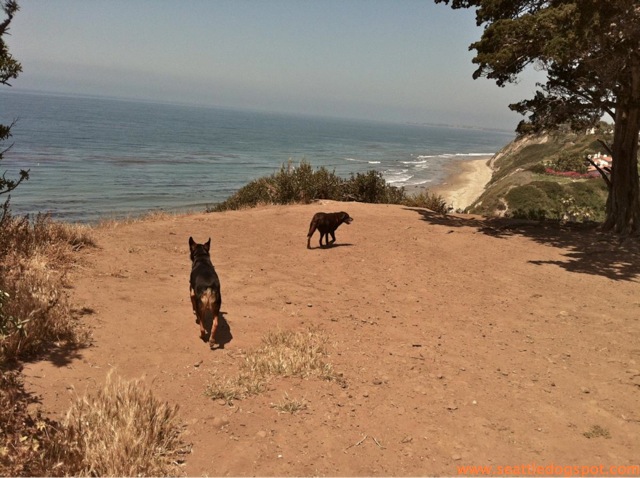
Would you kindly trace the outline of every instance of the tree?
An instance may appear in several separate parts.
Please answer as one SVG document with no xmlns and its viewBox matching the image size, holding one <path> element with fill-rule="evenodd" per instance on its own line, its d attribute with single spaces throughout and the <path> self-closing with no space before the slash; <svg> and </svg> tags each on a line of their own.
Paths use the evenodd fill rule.
<svg viewBox="0 0 640 478">
<path fill-rule="evenodd" d="M 529 116 L 518 125 L 518 133 L 547 130 L 566 124 L 577 130 L 596 125 L 606 113 L 615 121 L 613 144 L 609 147 L 613 161 L 604 229 L 626 234 L 640 232 L 640 190 L 638 172 L 638 141 L 640 130 L 640 3 L 635 0 L 433 0 L 455 8 L 476 8 L 476 24 L 484 27 L 481 39 L 469 46 L 478 52 L 472 62 L 479 65 L 473 75 L 474 79 L 482 76 L 495 80 L 498 86 L 516 82 L 520 73 L 529 66 L 540 68 L 547 73 L 546 83 L 539 83 L 535 97 L 509 106 L 513 110 Z"/>
<path fill-rule="evenodd" d="M 10 86 L 9 80 L 15 79 L 22 70 L 20 63 L 15 60 L 10 53 L 3 37 L 8 34 L 9 27 L 14 15 L 18 10 L 18 6 L 16 0 L 0 0 L 0 5 L 6 17 L 0 24 L 0 84 Z M 6 170 L 0 178 L 0 195 L 7 194 L 16 188 L 23 180 L 27 180 L 29 176 L 29 171 L 21 170 L 20 175 L 18 179 L 6 179 Z M 14 123 L 10 125 L 0 125 L 0 144 L 3 144 L 11 135 L 10 130 Z M 0 224 L 5 216 L 8 209 L 9 197 L 1 207 Z M 3 156 L 12 146 L 4 147 L 0 149 L 0 161 L 2 161 Z"/>
</svg>

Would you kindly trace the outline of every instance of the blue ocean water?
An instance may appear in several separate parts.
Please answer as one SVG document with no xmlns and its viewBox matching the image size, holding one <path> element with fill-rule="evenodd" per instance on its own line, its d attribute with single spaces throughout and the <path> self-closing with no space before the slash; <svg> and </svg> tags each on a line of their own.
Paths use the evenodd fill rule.
<svg viewBox="0 0 640 478">
<path fill-rule="evenodd" d="M 170 104 L 19 92 L 0 92 L 0 125 L 16 121 L 9 144 L 14 143 L 0 165 L 10 179 L 17 177 L 20 169 L 30 169 L 30 179 L 12 193 L 11 203 L 14 214 L 50 212 L 54 218 L 76 222 L 92 222 L 100 219 L 137 215 L 154 210 L 199 210 L 224 200 L 249 181 L 273 173 L 290 160 L 295 164 L 305 159 L 315 167 L 324 166 L 342 176 L 374 169 L 381 172 L 388 183 L 398 186 L 434 185 L 443 180 L 446 166 L 452 159 L 470 159 L 493 154 L 513 139 L 513 133 L 496 131 L 285 115 Z"/>
</svg>

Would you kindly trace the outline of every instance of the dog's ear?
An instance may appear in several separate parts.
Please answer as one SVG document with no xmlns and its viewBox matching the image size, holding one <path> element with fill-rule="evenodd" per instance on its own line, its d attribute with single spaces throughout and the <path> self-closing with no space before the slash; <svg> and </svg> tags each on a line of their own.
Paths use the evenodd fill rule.
<svg viewBox="0 0 640 478">
<path fill-rule="evenodd" d="M 204 245 L 205 250 L 208 252 L 210 251 L 210 246 L 211 240 L 209 237 L 209 239 Z"/>
<path fill-rule="evenodd" d="M 192 237 L 189 237 L 189 244 L 190 250 L 192 253 L 195 249 L 196 244 Z"/>
</svg>

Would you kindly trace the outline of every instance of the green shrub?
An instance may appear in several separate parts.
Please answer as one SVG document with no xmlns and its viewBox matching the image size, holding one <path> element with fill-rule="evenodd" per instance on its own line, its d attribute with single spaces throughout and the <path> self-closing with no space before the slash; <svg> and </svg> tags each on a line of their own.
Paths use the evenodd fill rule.
<svg viewBox="0 0 640 478">
<path fill-rule="evenodd" d="M 336 175 L 335 172 L 329 172 L 326 168 L 322 167 L 314 172 L 312 186 L 313 184 L 313 193 L 310 195 L 316 199 L 333 199 L 342 197 L 342 189 L 343 179 Z"/>
<path fill-rule="evenodd" d="M 399 204 L 403 202 L 406 198 L 404 188 L 398 188 L 387 184 L 380 172 L 373 170 L 363 173 L 351 174 L 350 179 L 346 181 L 343 187 L 343 193 L 345 199 L 368 203 L 376 203 Z"/>
<path fill-rule="evenodd" d="M 262 204 L 280 204 L 307 203 L 320 199 L 327 199 L 339 201 L 353 200 L 363 202 L 401 204 L 406 198 L 404 189 L 387 185 L 381 173 L 373 171 L 351 175 L 350 179 L 346 180 L 322 167 L 315 171 L 307 161 L 301 161 L 299 165 L 295 166 L 290 162 L 281 166 L 279 171 L 267 177 L 260 178 L 251 182 L 244 186 L 228 199 L 207 211 L 214 212 L 229 210 L 235 210 Z"/>
<path fill-rule="evenodd" d="M 516 218 L 535 219 L 544 219 L 551 216 L 551 212 L 553 205 L 544 191 L 531 184 L 528 184 L 523 186 L 515 187 L 506 195 L 506 199 L 509 205 L 509 215 Z"/>
<path fill-rule="evenodd" d="M 542 163 L 537 163 L 529 167 L 528 170 L 534 173 L 539 174 L 545 174 L 547 169 L 545 165 L 541 162 Z"/>
<path fill-rule="evenodd" d="M 580 154 L 572 153 L 568 151 L 562 151 L 557 158 L 549 163 L 549 167 L 556 171 L 565 172 L 569 172 L 571 171 L 583 174 L 587 172 L 587 166 L 584 157 Z"/>
<path fill-rule="evenodd" d="M 448 206 L 445 200 L 442 196 L 425 191 L 423 191 L 415 195 L 409 196 L 405 199 L 404 204 L 410 207 L 416 207 L 425 208 L 441 214 L 446 214 L 448 211 Z"/>
<path fill-rule="evenodd" d="M 508 192 L 505 198 L 509 206 L 507 214 L 511 217 L 533 219 L 552 219 L 575 222 L 590 221 L 598 221 L 604 218 L 607 190 L 601 181 L 594 180 L 572 182 L 561 184 L 554 181 L 535 181 L 525 185 L 515 187 Z"/>
</svg>

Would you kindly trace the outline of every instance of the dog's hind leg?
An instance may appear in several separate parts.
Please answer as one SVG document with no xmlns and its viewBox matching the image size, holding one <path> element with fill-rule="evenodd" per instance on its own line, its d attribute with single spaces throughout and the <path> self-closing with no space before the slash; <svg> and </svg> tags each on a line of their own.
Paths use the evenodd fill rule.
<svg viewBox="0 0 640 478">
<path fill-rule="evenodd" d="M 214 348 L 216 341 L 216 335 L 218 327 L 220 316 L 220 310 L 222 301 L 220 292 L 219 290 L 212 293 L 215 297 L 212 306 L 213 320 L 211 329 L 210 342 L 210 348 Z"/>
<path fill-rule="evenodd" d="M 205 343 L 210 340 L 210 336 L 207 332 L 207 328 L 211 326 L 210 325 L 212 321 L 211 312 L 204 303 L 201 302 L 200 314 L 200 321 L 198 322 L 200 329 L 200 339 Z"/>
<path fill-rule="evenodd" d="M 336 240 L 335 234 L 334 231 L 330 231 L 330 236 L 331 234 L 332 239 L 330 243 L 330 244 L 333 244 Z M 328 241 L 328 236 L 327 234 L 327 240 Z M 328 246 L 329 242 L 326 243 Z"/>
<path fill-rule="evenodd" d="M 216 312 L 213 317 L 213 321 L 211 333 L 210 340 L 209 339 L 210 348 L 214 349 L 212 348 L 215 346 L 216 340 L 215 338 L 218 326 L 219 320 L 219 310 L 217 314 Z"/>
<path fill-rule="evenodd" d="M 190 286 L 190 297 L 194 314 L 196 315 L 196 319 L 195 322 L 199 324 L 200 322 L 196 300 L 196 296 L 194 291 Z"/>
</svg>

